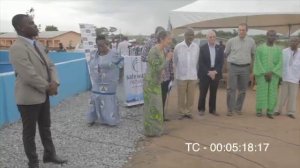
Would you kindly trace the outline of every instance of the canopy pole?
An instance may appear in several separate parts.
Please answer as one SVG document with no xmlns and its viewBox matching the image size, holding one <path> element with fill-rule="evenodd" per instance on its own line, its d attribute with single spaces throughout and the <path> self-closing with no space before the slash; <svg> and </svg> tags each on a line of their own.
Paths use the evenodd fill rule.
<svg viewBox="0 0 300 168">
<path fill-rule="evenodd" d="M 290 23 L 288 26 L 289 31 L 288 32 L 288 38 L 290 38 L 291 33 L 291 29 L 292 25 Z"/>
</svg>

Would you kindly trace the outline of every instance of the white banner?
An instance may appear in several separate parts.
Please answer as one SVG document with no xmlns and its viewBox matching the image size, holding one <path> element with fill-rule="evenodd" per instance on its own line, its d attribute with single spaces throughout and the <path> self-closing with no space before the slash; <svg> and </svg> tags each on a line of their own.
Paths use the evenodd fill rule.
<svg viewBox="0 0 300 168">
<path fill-rule="evenodd" d="M 91 57 L 91 53 L 93 50 L 97 50 L 97 46 L 95 41 L 96 39 L 96 35 L 95 26 L 91 24 L 79 24 L 80 28 L 81 36 L 82 46 L 84 50 L 87 62 L 88 60 L 88 63 Z"/>
<path fill-rule="evenodd" d="M 125 98 L 125 102 L 126 106 L 131 106 L 135 105 L 142 104 L 144 103 L 143 88 L 143 83 L 145 68 L 145 63 L 141 61 L 141 56 L 125 56 L 124 59 L 124 78 Z"/>
<path fill-rule="evenodd" d="M 80 28 L 81 36 L 82 47 L 84 50 L 88 68 L 89 73 L 90 72 L 89 63 L 90 60 L 93 55 L 91 55 L 91 53 L 93 50 L 97 50 L 97 46 L 95 40 L 96 42 L 96 35 L 95 26 L 91 24 L 79 24 Z M 91 80 L 91 84 L 93 85 L 93 80 Z"/>
</svg>

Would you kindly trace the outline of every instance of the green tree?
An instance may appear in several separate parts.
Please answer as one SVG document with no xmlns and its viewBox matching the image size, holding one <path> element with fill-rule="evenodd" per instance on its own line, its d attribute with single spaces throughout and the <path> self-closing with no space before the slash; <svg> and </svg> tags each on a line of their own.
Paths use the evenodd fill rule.
<svg viewBox="0 0 300 168">
<path fill-rule="evenodd" d="M 229 31 L 225 31 L 221 30 L 215 31 L 216 33 L 217 37 L 222 38 L 229 39 L 238 35 L 237 31 L 234 29 L 233 28 L 233 32 Z"/>
<path fill-rule="evenodd" d="M 252 39 L 254 39 L 256 44 L 258 45 L 263 43 L 266 42 L 266 35 L 256 35 L 252 37 L 254 38 Z"/>
<path fill-rule="evenodd" d="M 118 31 L 117 30 L 117 28 L 115 27 L 108 27 L 110 28 L 103 27 L 99 27 L 101 28 L 96 28 L 96 32 L 97 36 L 101 35 L 105 35 L 106 37 L 109 36 L 114 36 L 114 32 Z"/>
<path fill-rule="evenodd" d="M 115 27 L 110 27 L 109 30 L 110 33 L 112 34 L 117 31 L 117 28 Z"/>
<path fill-rule="evenodd" d="M 205 36 L 201 31 L 199 32 L 195 35 L 195 38 L 205 38 Z"/>
<path fill-rule="evenodd" d="M 233 36 L 237 36 L 238 35 L 238 31 L 235 29 L 233 29 Z"/>
<path fill-rule="evenodd" d="M 96 32 L 97 36 L 102 35 L 108 36 L 107 35 L 109 34 L 109 30 L 105 27 L 99 27 L 101 28 L 96 28 Z"/>
<path fill-rule="evenodd" d="M 52 25 L 48 25 L 47 27 L 46 25 L 45 31 L 58 31 L 58 28 L 56 26 Z"/>
<path fill-rule="evenodd" d="M 30 18 L 31 16 L 33 20 L 34 18 L 34 11 L 35 11 L 33 7 L 31 7 L 27 12 L 26 10 L 26 14 L 30 16 Z"/>
</svg>

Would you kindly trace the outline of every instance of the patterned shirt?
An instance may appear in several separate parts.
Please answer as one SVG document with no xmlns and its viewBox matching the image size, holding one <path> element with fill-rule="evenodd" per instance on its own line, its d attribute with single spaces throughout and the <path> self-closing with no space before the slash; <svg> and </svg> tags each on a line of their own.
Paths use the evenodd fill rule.
<svg viewBox="0 0 300 168">
<path fill-rule="evenodd" d="M 147 58 L 150 50 L 154 45 L 155 47 L 156 42 L 157 44 L 157 40 L 156 38 L 152 38 L 146 42 L 142 50 L 142 54 L 141 57 L 143 62 L 147 62 Z"/>
<path fill-rule="evenodd" d="M 157 43 L 157 39 L 155 38 L 151 38 L 150 40 L 146 42 L 142 50 L 142 54 L 141 57 L 143 62 L 147 62 L 147 59 L 150 49 L 156 45 Z M 163 74 L 162 79 L 164 81 L 173 80 L 174 76 L 173 67 L 173 61 L 171 61 L 173 60 L 169 61 L 169 65 L 167 66 L 166 67 L 164 70 L 165 73 Z M 164 51 L 165 56 L 167 53 L 172 51 L 171 48 L 165 48 Z"/>
</svg>

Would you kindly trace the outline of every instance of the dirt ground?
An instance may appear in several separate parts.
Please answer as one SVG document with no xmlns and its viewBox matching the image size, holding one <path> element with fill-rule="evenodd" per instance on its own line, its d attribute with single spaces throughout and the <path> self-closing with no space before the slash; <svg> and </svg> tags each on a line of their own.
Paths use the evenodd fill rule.
<svg viewBox="0 0 300 168">
<path fill-rule="evenodd" d="M 217 99 L 217 112 L 221 115 L 217 117 L 211 115 L 206 111 L 204 116 L 199 116 L 197 111 L 198 91 L 195 97 L 195 101 L 193 119 L 178 120 L 177 111 L 177 101 L 176 88 L 174 88 L 170 95 L 167 110 L 170 121 L 166 123 L 165 128 L 166 134 L 160 137 L 152 138 L 146 138 L 146 140 L 140 142 L 139 148 L 141 148 L 124 167 L 127 168 L 300 168 L 300 93 L 298 93 L 298 112 L 296 115 L 296 119 L 292 119 L 284 115 L 279 116 L 274 119 L 268 119 L 265 115 L 259 118 L 255 116 L 255 91 L 248 89 L 243 110 L 243 115 L 235 115 L 231 117 L 226 116 L 227 109 L 226 106 L 226 91 L 223 87 L 219 89 Z M 233 145 L 238 147 L 236 152 L 230 151 L 230 147 L 234 148 Z M 213 151 L 219 142 L 219 152 Z M 253 143 L 254 148 L 250 148 Z M 185 143 L 193 143 L 189 145 Z M 194 143 L 194 151 L 192 146 Z M 190 147 L 190 152 L 187 148 Z M 226 151 L 226 146 L 229 151 Z"/>
</svg>

